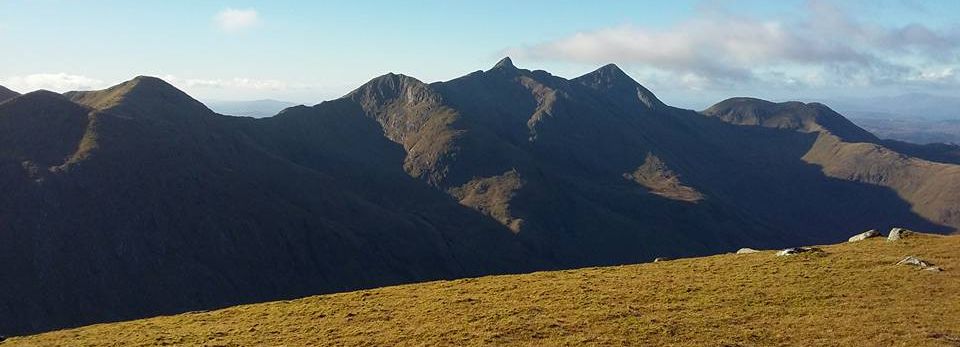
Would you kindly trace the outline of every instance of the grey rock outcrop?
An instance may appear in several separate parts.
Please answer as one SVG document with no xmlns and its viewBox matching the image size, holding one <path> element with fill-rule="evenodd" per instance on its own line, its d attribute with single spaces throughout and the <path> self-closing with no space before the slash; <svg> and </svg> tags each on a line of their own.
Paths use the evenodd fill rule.
<svg viewBox="0 0 960 347">
<path fill-rule="evenodd" d="M 795 247 L 791 248 L 787 248 L 776 253 L 776 256 L 786 256 L 798 254 L 802 253 L 815 252 L 823 252 L 819 248 L 809 247 Z"/>
<path fill-rule="evenodd" d="M 741 248 L 735 253 L 738 254 L 746 254 L 757 253 L 761 251 L 755 249 L 749 248 Z"/>
<path fill-rule="evenodd" d="M 906 237 L 913 233 L 913 232 L 907 229 L 903 228 L 892 228 L 887 238 L 888 241 L 896 241 Z"/>
<path fill-rule="evenodd" d="M 897 265 L 903 265 L 912 266 L 916 267 L 921 270 L 938 272 L 943 270 L 939 267 L 938 267 L 931 263 L 914 256 L 908 256 L 902 260 L 897 263 Z"/>
<path fill-rule="evenodd" d="M 881 236 L 879 232 L 880 231 L 874 230 L 876 229 L 872 229 L 853 236 L 848 239 L 848 242 L 855 242 L 864 240 L 868 238 L 876 237 Z"/>
</svg>

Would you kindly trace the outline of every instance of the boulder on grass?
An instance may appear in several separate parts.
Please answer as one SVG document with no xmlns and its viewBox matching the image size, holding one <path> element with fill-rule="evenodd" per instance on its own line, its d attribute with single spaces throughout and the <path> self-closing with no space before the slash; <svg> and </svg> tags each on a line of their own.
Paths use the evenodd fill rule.
<svg viewBox="0 0 960 347">
<path fill-rule="evenodd" d="M 913 232 L 907 229 L 903 228 L 892 228 L 887 238 L 888 241 L 896 241 L 906 237 L 913 233 Z"/>
<path fill-rule="evenodd" d="M 776 253 L 776 256 L 785 256 L 794 255 L 802 253 L 815 252 L 823 252 L 819 248 L 809 247 L 794 247 L 790 248 L 784 249 Z"/>
<path fill-rule="evenodd" d="M 848 242 L 855 242 L 864 240 L 868 238 L 876 237 L 880 236 L 880 232 L 874 229 L 872 229 L 853 236 L 848 239 Z"/>
<path fill-rule="evenodd" d="M 901 265 L 912 266 L 916 267 L 921 270 L 932 271 L 937 272 L 942 271 L 942 269 L 929 262 L 923 260 L 917 257 L 913 256 L 908 256 L 902 260 L 897 263 L 897 265 Z"/>
<path fill-rule="evenodd" d="M 747 254 L 756 253 L 760 252 L 760 251 L 750 248 L 741 248 L 735 253 L 738 254 Z"/>
</svg>

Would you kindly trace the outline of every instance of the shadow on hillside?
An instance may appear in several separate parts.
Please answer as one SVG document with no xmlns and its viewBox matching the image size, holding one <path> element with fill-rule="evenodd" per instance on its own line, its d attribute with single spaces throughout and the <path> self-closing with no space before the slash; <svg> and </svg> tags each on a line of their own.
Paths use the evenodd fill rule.
<svg viewBox="0 0 960 347">
<path fill-rule="evenodd" d="M 798 242 L 819 243 L 833 243 L 843 241 L 850 236 L 868 229 L 888 230 L 892 227 L 903 227 L 935 233 L 948 233 L 954 231 L 952 227 L 931 221 L 913 212 L 911 205 L 890 188 L 829 177 L 823 173 L 821 166 L 805 162 L 802 157 L 813 147 L 817 134 L 758 127 L 733 125 L 693 113 L 687 116 L 712 130 L 728 134 L 724 138 L 734 138 L 733 143 L 713 142 L 714 146 L 725 147 L 724 153 L 740 153 L 736 156 L 712 155 L 705 157 L 714 159 L 698 170 L 697 181 L 710 186 L 718 187 L 716 194 L 734 204 L 743 205 L 755 215 L 767 220 L 770 225 L 781 227 L 784 234 L 793 235 Z"/>
</svg>

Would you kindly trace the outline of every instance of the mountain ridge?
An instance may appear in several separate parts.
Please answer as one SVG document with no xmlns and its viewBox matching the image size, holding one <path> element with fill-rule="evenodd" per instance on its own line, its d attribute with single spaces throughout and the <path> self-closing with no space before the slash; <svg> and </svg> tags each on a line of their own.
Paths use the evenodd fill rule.
<svg viewBox="0 0 960 347">
<path fill-rule="evenodd" d="M 147 76 L 138 76 L 130 80 L 103 90 L 95 91 L 72 91 L 63 94 L 78 104 L 85 105 L 102 112 L 123 114 L 130 117 L 152 117 L 158 120 L 165 120 L 169 121 L 184 120 L 179 113 L 189 113 L 193 115 L 212 113 L 204 104 L 159 78 Z"/>
<path fill-rule="evenodd" d="M 416 184 L 399 169 L 385 165 L 403 160 L 392 143 L 380 137 L 379 129 L 355 115 L 361 109 L 344 103 L 326 103 L 299 115 L 296 108 L 277 118 L 260 120 L 220 116 L 153 79 L 140 78 L 107 90 L 67 94 L 92 106 L 84 107 L 56 94 L 45 95 L 80 109 L 87 123 L 70 126 L 81 143 L 65 146 L 72 158 L 65 169 L 50 172 L 36 182 L 17 156 L 0 156 L 5 191 L 0 218 L 18 222 L 5 225 L 0 233 L 5 270 L 0 279 L 13 284 L 0 298 L 0 329 L 4 334 L 46 330 L 81 324 L 197 309 L 389 284 L 488 273 L 522 271 L 545 266 L 509 236 L 510 232 L 475 212 L 461 208 L 445 196 Z M 39 130 L 21 127 L 0 140 L 28 145 L 27 139 L 50 139 Z M 0 122 L 18 118 L 16 113 L 2 112 Z M 21 104 L 16 101 L 0 105 L 2 111 Z"/>
<path fill-rule="evenodd" d="M 7 88 L 3 86 L 0 86 L 0 103 L 2 103 L 10 99 L 11 99 L 20 95 L 20 93 L 14 91 Z"/>
<path fill-rule="evenodd" d="M 25 333 L 100 322 L 403 283 L 484 275 L 621 264 L 732 251 L 740 247 L 769 248 L 845 240 L 852 231 L 897 226 L 942 233 L 954 232 L 960 226 L 958 165 L 925 161 L 890 149 L 825 106 L 814 104 L 773 105 L 756 101 L 703 113 L 671 107 L 612 64 L 574 79 L 518 68 L 506 58 L 492 69 L 429 85 L 407 75 L 387 74 L 373 79 L 339 99 L 285 109 L 276 116 L 258 119 L 220 115 L 162 80 L 142 76 L 100 91 L 37 94 L 0 103 L 0 144 L 15 150 L 0 153 L 0 219 L 12 222 L 0 224 L 1 282 L 16 284 L 0 297 L 0 333 Z"/>
</svg>

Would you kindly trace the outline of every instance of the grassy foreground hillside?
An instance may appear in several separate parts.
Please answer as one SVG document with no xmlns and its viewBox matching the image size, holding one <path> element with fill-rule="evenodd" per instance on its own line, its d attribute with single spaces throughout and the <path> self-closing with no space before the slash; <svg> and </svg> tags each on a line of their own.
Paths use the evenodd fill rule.
<svg viewBox="0 0 960 347">
<path fill-rule="evenodd" d="M 278 302 L 240 306 L 219 310 L 92 326 L 8 339 L 1 346 L 199 345 L 220 346 L 255 345 L 584 345 L 783 345 L 960 346 L 960 236 L 937 236 L 920 234 L 892 243 L 883 238 L 823 247 L 824 253 L 777 257 L 773 251 L 738 255 L 730 254 L 636 265 L 489 277 L 398 286 Z M 940 273 L 894 264 L 912 254 L 943 268 Z"/>
</svg>

